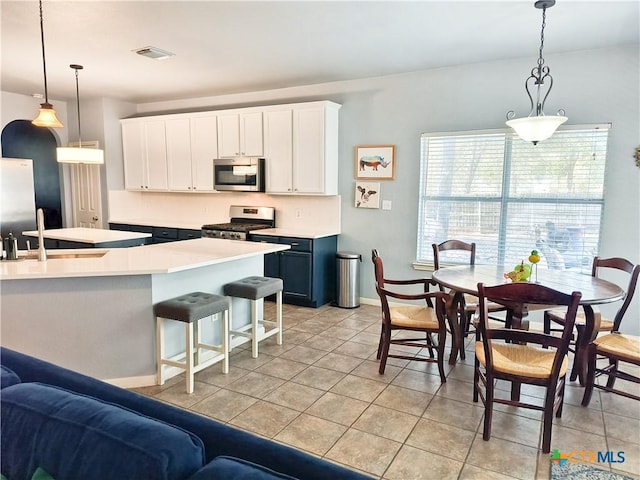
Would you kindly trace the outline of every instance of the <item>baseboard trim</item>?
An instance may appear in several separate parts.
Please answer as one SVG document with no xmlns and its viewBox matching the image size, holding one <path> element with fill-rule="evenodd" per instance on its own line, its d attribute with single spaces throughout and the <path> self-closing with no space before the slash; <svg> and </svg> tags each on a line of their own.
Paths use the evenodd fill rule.
<svg viewBox="0 0 640 480">
<path fill-rule="evenodd" d="M 151 375 L 147 375 L 134 377 L 125 377 L 121 378 L 107 379 L 103 380 L 105 382 L 115 386 L 127 389 L 145 387 L 152 386 L 156 385 L 156 375 L 155 374 Z"/>
</svg>

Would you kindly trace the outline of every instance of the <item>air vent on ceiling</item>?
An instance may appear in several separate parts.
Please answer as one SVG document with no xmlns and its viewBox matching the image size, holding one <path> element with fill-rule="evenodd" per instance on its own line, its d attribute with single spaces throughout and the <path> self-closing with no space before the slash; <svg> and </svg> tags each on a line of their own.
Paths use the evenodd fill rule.
<svg viewBox="0 0 640 480">
<path fill-rule="evenodd" d="M 158 60 L 162 60 L 170 57 L 176 54 L 151 46 L 146 47 L 140 48 L 132 51 L 138 54 L 152 59 Z"/>
</svg>

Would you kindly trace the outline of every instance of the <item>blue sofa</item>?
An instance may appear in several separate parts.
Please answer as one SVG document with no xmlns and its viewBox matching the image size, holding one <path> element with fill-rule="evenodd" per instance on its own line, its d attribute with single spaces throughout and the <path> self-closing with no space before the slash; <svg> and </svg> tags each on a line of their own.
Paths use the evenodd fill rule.
<svg viewBox="0 0 640 480">
<path fill-rule="evenodd" d="M 295 449 L 129 391 L 0 346 L 1 404 L 0 472 L 8 480 L 51 478 L 58 480 L 88 479 L 151 480 L 156 479 L 179 480 L 235 479 L 239 480 L 278 479 L 325 480 L 329 479 L 364 480 L 370 477 Z"/>
</svg>

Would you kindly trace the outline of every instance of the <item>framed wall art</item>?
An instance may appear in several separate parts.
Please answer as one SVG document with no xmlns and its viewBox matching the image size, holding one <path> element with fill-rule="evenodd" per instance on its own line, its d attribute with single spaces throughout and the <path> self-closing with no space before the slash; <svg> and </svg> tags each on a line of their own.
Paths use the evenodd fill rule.
<svg viewBox="0 0 640 480">
<path fill-rule="evenodd" d="M 380 208 L 380 183 L 374 182 L 356 182 L 355 195 L 355 208 L 367 208 L 376 209 Z"/>
<path fill-rule="evenodd" d="M 356 179 L 394 180 L 395 176 L 395 145 L 368 145 L 366 146 L 355 146 L 355 163 Z"/>
</svg>

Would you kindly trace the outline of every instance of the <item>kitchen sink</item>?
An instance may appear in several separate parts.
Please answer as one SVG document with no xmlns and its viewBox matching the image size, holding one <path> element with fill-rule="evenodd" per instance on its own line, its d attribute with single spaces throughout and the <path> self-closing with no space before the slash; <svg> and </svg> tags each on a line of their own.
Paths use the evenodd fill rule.
<svg viewBox="0 0 640 480">
<path fill-rule="evenodd" d="M 107 252 L 76 252 L 78 253 L 70 252 L 61 253 L 51 252 L 47 252 L 47 259 L 62 259 L 85 258 L 100 258 L 104 256 Z"/>
<path fill-rule="evenodd" d="M 85 251 L 81 252 L 75 252 L 69 251 L 61 252 L 57 252 L 54 250 L 49 250 L 45 253 L 48 260 L 61 259 L 69 259 L 92 258 L 100 258 L 106 255 L 107 251 L 103 251 L 89 252 Z M 38 259 L 37 251 L 34 253 L 30 253 L 25 256 L 20 258 L 31 259 Z"/>
</svg>

